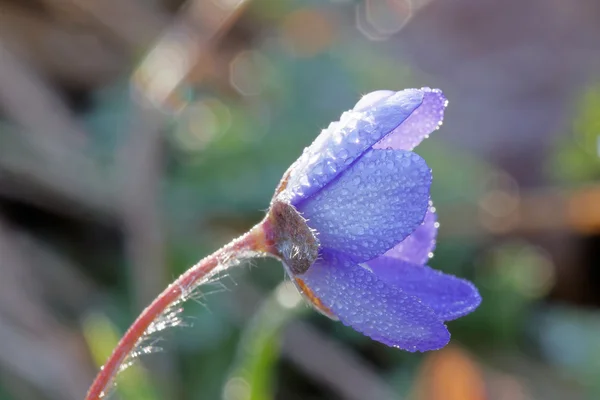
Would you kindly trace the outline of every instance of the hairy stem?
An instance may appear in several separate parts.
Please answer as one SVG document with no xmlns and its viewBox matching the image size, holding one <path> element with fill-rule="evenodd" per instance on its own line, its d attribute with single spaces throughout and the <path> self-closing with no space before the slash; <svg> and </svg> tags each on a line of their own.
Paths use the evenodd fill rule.
<svg viewBox="0 0 600 400">
<path fill-rule="evenodd" d="M 94 380 L 86 396 L 85 400 L 98 400 L 102 398 L 118 372 L 122 364 L 128 357 L 154 321 L 173 304 L 186 296 L 190 289 L 202 283 L 219 271 L 237 261 L 260 255 L 265 255 L 268 250 L 265 235 L 265 221 L 257 225 L 247 233 L 203 259 L 189 269 L 167 287 L 136 319 L 119 342 L 111 355 Z"/>
</svg>

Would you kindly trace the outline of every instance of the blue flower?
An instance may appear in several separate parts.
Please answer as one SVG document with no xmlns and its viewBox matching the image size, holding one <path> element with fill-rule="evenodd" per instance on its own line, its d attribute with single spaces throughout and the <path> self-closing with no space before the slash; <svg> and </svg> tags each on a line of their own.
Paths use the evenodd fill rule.
<svg viewBox="0 0 600 400">
<path fill-rule="evenodd" d="M 274 229 L 273 239 L 277 252 L 292 279 L 314 306 L 323 313 L 382 343 L 410 351 L 424 351 L 438 349 L 448 344 L 450 335 L 444 323 L 473 311 L 481 302 L 478 291 L 470 282 L 437 271 L 425 265 L 434 250 L 438 224 L 430 198 L 431 171 L 423 159 L 411 150 L 441 125 L 447 101 L 440 90 L 425 88 L 397 92 L 377 91 L 364 96 L 353 109 L 342 114 L 341 118 L 323 131 L 286 173 L 271 205 Z"/>
</svg>

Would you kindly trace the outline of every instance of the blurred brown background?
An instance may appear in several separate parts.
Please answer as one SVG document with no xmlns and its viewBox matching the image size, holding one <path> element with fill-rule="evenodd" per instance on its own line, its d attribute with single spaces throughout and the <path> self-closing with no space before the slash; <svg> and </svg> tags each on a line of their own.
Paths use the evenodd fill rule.
<svg viewBox="0 0 600 400">
<path fill-rule="evenodd" d="M 370 90 L 428 86 L 442 88 L 450 101 L 443 128 L 417 150 L 434 170 L 433 194 L 442 227 L 433 267 L 475 280 L 485 302 L 473 315 L 449 324 L 454 338 L 447 350 L 420 355 L 387 348 L 309 310 L 285 282 L 282 270 L 275 262 L 257 262 L 257 268 L 241 268 L 203 291 L 197 302 L 189 302 L 183 315 L 187 327 L 162 332 L 155 346 L 165 348 L 125 371 L 112 397 L 126 399 L 221 399 L 226 400 L 373 399 L 460 400 L 503 399 L 595 399 L 600 397 L 600 65 L 600 3 L 594 0 L 370 0 L 286 0 L 0 0 L 0 399 L 80 399 L 118 339 L 139 312 L 178 274 L 258 221 L 282 173 L 321 130 Z"/>
</svg>

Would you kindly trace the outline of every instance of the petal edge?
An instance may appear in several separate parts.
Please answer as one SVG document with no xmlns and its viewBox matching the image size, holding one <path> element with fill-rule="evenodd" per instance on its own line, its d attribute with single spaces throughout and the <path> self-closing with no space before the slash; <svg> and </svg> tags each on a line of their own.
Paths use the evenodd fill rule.
<svg viewBox="0 0 600 400">
<path fill-rule="evenodd" d="M 438 129 L 442 124 L 445 109 L 448 103 L 441 90 L 437 89 L 423 88 L 424 95 L 422 104 L 404 121 L 392 132 L 386 136 L 373 146 L 373 148 L 390 148 L 404 150 L 412 150 L 417 146 L 433 132 Z"/>
<path fill-rule="evenodd" d="M 426 266 L 413 264 L 400 260 L 388 257 L 380 257 L 367 263 L 368 265 L 379 279 L 419 299 L 436 313 L 441 320 L 448 321 L 464 316 L 475 310 L 481 304 L 481 297 L 476 287 L 469 281 L 442 272 Z"/>
<path fill-rule="evenodd" d="M 438 225 L 434 206 L 430 206 L 422 224 L 410 235 L 391 249 L 386 252 L 384 256 L 400 259 L 412 263 L 422 265 L 426 264 L 433 254 L 435 248 Z"/>
<path fill-rule="evenodd" d="M 320 300 L 346 325 L 386 345 L 400 348 L 412 352 L 434 350 L 444 347 L 449 341 L 450 335 L 446 327 L 432 310 L 415 298 L 383 282 L 372 273 L 357 265 L 347 267 L 327 265 L 318 261 L 301 277 Z"/>
</svg>

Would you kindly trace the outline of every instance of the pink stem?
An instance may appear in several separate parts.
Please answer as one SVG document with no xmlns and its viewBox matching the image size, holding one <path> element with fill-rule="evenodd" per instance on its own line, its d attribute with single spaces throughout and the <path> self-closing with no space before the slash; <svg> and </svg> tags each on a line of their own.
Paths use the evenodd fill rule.
<svg viewBox="0 0 600 400">
<path fill-rule="evenodd" d="M 198 283 L 205 278 L 219 266 L 225 264 L 227 260 L 235 259 L 239 260 L 248 256 L 263 253 L 268 249 L 265 236 L 265 220 L 247 233 L 203 259 L 189 269 L 167 287 L 137 318 L 124 335 L 105 364 L 100 370 L 87 393 L 85 400 L 100 400 L 118 372 L 121 365 L 130 354 L 153 321 L 158 317 L 172 304 L 186 294 L 186 290 Z"/>
</svg>

